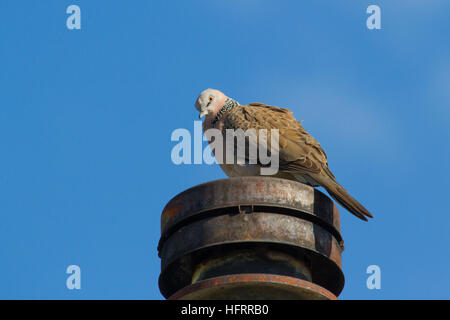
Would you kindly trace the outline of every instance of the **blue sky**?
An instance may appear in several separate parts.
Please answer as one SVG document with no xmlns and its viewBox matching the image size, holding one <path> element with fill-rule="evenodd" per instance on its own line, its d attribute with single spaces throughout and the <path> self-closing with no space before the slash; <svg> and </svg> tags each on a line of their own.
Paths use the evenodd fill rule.
<svg viewBox="0 0 450 320">
<path fill-rule="evenodd" d="M 156 284 L 160 269 L 156 248 L 160 233 L 160 214 L 165 204 L 176 194 L 199 183 L 226 177 L 217 165 L 174 165 L 170 159 L 172 130 L 179 128 L 192 129 L 198 114 L 193 105 L 197 96 L 204 88 L 218 88 L 241 103 L 260 102 L 289 108 L 326 150 L 330 167 L 340 182 L 376 216 L 370 223 L 363 223 L 341 208 L 342 232 L 347 247 L 342 256 L 346 283 L 341 299 L 450 299 L 450 209 L 447 201 L 450 188 L 450 41 L 449 2 L 444 0 L 304 1 L 225 0 L 129 1 L 1 0 L 0 5 L 0 255 L 0 299 L 162 299 Z M 82 290 L 67 290 L 65 269 L 72 264 L 81 266 Z M 66 8 L 73 3 L 81 7 L 82 30 L 66 29 Z M 366 29 L 366 8 L 372 4 L 380 5 L 382 30 Z M 381 267 L 381 290 L 366 289 L 366 268 L 373 263 Z"/>
</svg>

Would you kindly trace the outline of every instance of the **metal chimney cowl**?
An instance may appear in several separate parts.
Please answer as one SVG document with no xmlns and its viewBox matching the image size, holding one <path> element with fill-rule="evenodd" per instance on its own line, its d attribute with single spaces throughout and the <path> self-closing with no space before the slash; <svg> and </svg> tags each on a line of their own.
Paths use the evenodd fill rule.
<svg viewBox="0 0 450 320">
<path fill-rule="evenodd" d="M 344 286 L 344 277 L 341 267 L 341 254 L 343 250 L 343 242 L 340 232 L 339 212 L 333 202 L 321 192 L 309 186 L 294 181 L 269 177 L 235 177 L 205 183 L 191 188 L 175 196 L 164 208 L 161 218 L 161 237 L 158 247 L 161 264 L 159 283 L 161 293 L 168 299 L 224 299 L 228 300 L 243 299 L 337 299 Z"/>
</svg>

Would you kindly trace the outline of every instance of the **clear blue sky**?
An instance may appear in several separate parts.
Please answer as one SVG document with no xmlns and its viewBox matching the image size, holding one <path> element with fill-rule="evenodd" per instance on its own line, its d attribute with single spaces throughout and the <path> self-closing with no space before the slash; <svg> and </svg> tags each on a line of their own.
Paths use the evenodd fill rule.
<svg viewBox="0 0 450 320">
<path fill-rule="evenodd" d="M 375 214 L 375 219 L 365 224 L 341 208 L 342 232 L 347 246 L 342 258 L 346 281 L 342 299 L 450 298 L 450 208 L 448 200 L 450 188 L 450 19 L 450 2 L 445 0 L 301 1 L 224 0 L 220 1 L 129 1 L 1 0 L 0 13 L 0 298 L 35 299 L 161 299 L 157 284 L 160 266 L 156 248 L 160 233 L 160 214 L 167 201 L 182 190 L 200 183 L 225 177 L 218 166 L 172 164 L 170 133 L 177 128 L 192 129 L 198 114 L 193 105 L 198 94 L 207 87 L 218 88 L 241 103 L 260 102 L 289 108 L 328 153 L 329 164 L 339 181 Z M 82 271 L 82 290 L 68 290 L 65 285 L 67 265 L 78 264 Z M 81 7 L 82 30 L 66 29 L 66 7 L 74 3 Z M 366 29 L 366 8 L 371 4 L 380 5 L 382 30 Z M 366 289 L 366 267 L 373 264 L 381 266 L 381 290 Z"/>
</svg>

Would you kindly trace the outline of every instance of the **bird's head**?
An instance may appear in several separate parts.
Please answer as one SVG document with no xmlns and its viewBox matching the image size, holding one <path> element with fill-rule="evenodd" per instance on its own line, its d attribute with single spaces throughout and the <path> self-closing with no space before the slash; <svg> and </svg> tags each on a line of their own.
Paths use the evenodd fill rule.
<svg viewBox="0 0 450 320">
<path fill-rule="evenodd" d="M 218 90 L 212 89 L 206 89 L 201 93 L 197 99 L 195 104 L 195 108 L 200 112 L 199 118 L 210 115 L 211 116 L 215 116 L 224 105 L 227 99 L 227 96 Z"/>
</svg>

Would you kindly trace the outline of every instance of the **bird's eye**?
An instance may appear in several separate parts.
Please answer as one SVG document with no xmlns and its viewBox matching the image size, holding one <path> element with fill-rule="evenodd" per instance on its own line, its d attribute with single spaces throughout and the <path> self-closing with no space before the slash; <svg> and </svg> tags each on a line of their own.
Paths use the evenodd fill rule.
<svg viewBox="0 0 450 320">
<path fill-rule="evenodd" d="M 210 102 L 214 99 L 213 98 L 212 96 L 209 96 L 209 100 Z"/>
</svg>

